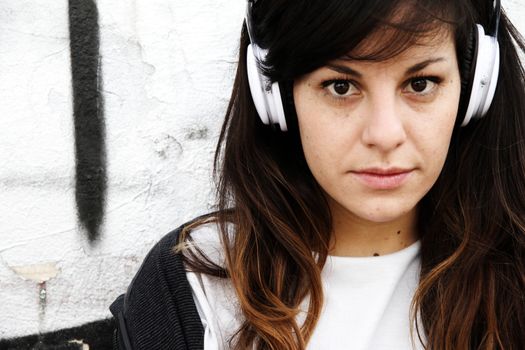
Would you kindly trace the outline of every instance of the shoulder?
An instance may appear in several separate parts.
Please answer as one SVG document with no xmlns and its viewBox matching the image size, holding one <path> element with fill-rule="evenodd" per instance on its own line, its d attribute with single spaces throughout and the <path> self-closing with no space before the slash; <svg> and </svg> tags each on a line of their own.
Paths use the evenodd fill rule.
<svg viewBox="0 0 525 350">
<path fill-rule="evenodd" d="M 204 222 L 196 222 L 188 227 L 185 239 L 181 246 L 197 254 L 197 257 L 203 258 L 207 261 L 217 265 L 221 267 L 225 267 L 225 256 L 222 235 L 219 223 L 212 219 Z M 230 234 L 231 229 L 231 225 L 226 225 L 226 228 Z"/>
<path fill-rule="evenodd" d="M 196 222 L 197 218 L 173 230 L 162 237 L 148 253 L 125 293 L 117 298 L 110 308 L 112 313 L 117 319 L 119 334 L 125 338 L 123 342 L 129 344 L 129 348 L 138 349 L 166 348 L 189 349 L 202 349 L 204 332 L 187 277 L 182 257 L 175 249 L 179 241 L 179 237 L 184 230 Z"/>
<path fill-rule="evenodd" d="M 230 279 L 224 276 L 220 277 L 216 275 L 193 271 L 189 269 L 186 274 L 191 287 L 193 296 L 205 333 L 205 347 L 216 348 L 230 348 L 230 342 L 235 336 L 242 325 L 244 318 L 235 289 Z M 226 267 L 224 246 L 219 226 L 216 222 L 210 222 L 198 226 L 190 232 L 191 237 L 189 248 L 194 252 L 198 252 L 196 256 L 221 268 Z M 234 232 L 233 225 L 229 223 L 226 228 L 229 239 Z"/>
</svg>

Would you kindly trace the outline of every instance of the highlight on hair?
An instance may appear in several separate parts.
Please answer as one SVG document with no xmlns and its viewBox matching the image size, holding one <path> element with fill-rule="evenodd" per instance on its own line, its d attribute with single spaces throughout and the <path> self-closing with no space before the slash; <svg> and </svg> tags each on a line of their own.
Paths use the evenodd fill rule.
<svg viewBox="0 0 525 350">
<path fill-rule="evenodd" d="M 525 75 L 517 51 L 525 51 L 524 41 L 503 12 L 499 29 L 501 69 L 495 97 L 487 116 L 462 128 L 455 128 L 444 168 L 437 182 L 419 205 L 419 232 L 421 240 L 421 277 L 410 311 L 416 332 L 426 349 L 442 350 L 493 349 L 525 350 Z M 261 123 L 251 99 L 246 72 L 246 50 L 249 40 L 245 26 L 241 35 L 238 67 L 231 98 L 221 132 L 215 158 L 215 172 L 217 177 L 218 211 L 188 227 L 180 237 L 187 267 L 192 270 L 231 280 L 245 320 L 231 343 L 233 349 L 264 349 L 301 350 L 306 348 L 322 309 L 323 297 L 320 273 L 327 258 L 332 225 L 330 212 L 324 194 L 310 172 L 303 154 L 297 124 L 290 104 L 286 107 L 290 132 L 283 133 Z M 260 46 L 270 50 L 264 65 L 269 78 L 282 84 L 289 103 L 294 79 L 342 56 L 365 60 L 388 60 L 413 45 L 423 45 L 445 28 L 454 32 L 460 70 L 474 23 L 489 25 L 492 1 L 453 0 L 259 0 L 254 11 L 254 26 Z M 209 221 L 218 223 L 227 266 L 219 266 L 195 249 L 183 249 L 186 244 L 191 245 L 191 229 Z M 369 45 L 365 38 L 382 30 L 388 39 Z M 459 116 L 465 111 L 465 97 L 462 93 Z M 305 321 L 297 321 L 300 311 L 307 311 Z M 365 43 L 368 50 L 355 50 Z"/>
</svg>

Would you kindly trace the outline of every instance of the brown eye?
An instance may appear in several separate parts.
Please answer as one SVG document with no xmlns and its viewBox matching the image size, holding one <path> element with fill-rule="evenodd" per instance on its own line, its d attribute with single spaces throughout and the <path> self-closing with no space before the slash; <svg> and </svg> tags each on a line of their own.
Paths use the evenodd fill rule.
<svg viewBox="0 0 525 350">
<path fill-rule="evenodd" d="M 423 77 L 415 77 L 407 81 L 404 91 L 412 95 L 417 96 L 425 96 L 430 95 L 436 92 L 440 86 L 441 81 L 442 83 L 442 78 L 437 76 L 427 76 Z"/>
<path fill-rule="evenodd" d="M 336 98 L 345 98 L 359 93 L 359 91 L 356 87 L 351 81 L 345 80 L 328 80 L 330 81 L 323 82 L 322 86 L 329 91 L 331 95 Z"/>
<path fill-rule="evenodd" d="M 335 92 L 340 95 L 344 95 L 348 92 L 350 88 L 350 84 L 347 82 L 343 81 L 339 81 L 334 83 L 334 87 L 333 87 Z"/>
<path fill-rule="evenodd" d="M 416 79 L 411 81 L 411 88 L 416 92 L 422 92 L 426 90 L 427 86 L 427 79 Z"/>
<path fill-rule="evenodd" d="M 340 99 L 345 99 L 352 96 L 359 94 L 359 90 L 351 80 L 343 79 L 332 79 L 330 80 L 326 80 L 321 83 L 322 88 L 330 94 L 333 98 Z"/>
</svg>

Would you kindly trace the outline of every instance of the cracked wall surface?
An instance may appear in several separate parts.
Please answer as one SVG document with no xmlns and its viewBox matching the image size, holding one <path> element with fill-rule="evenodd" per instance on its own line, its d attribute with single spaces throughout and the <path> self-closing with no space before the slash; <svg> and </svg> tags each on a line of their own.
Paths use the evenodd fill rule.
<svg viewBox="0 0 525 350">
<path fill-rule="evenodd" d="M 181 0 L 98 0 L 102 63 L 103 93 L 105 104 L 108 174 L 106 211 L 100 241 L 91 247 L 77 222 L 74 194 L 74 147 L 67 1 L 18 0 L 0 2 L 0 93 L 2 97 L 0 125 L 0 272 L 0 338 L 15 337 L 67 328 L 109 317 L 108 305 L 124 291 L 145 255 L 160 237 L 185 221 L 210 210 L 214 204 L 211 171 L 213 153 L 234 77 L 238 40 L 244 13 L 244 1 L 218 0 L 185 1 Z M 521 0 L 502 0 L 503 5 L 520 30 L 525 34 L 525 3 Z"/>
</svg>

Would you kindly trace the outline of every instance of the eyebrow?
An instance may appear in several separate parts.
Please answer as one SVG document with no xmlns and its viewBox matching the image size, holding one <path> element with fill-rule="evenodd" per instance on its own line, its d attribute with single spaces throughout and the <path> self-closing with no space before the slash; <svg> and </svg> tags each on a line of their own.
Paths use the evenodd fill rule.
<svg viewBox="0 0 525 350">
<path fill-rule="evenodd" d="M 405 71 L 405 75 L 410 75 L 422 70 L 431 64 L 439 62 L 446 61 L 446 58 L 442 57 L 438 57 L 436 58 L 432 58 L 418 63 L 410 67 Z M 350 75 L 359 78 L 363 77 L 361 73 L 347 66 L 334 63 L 331 63 L 326 66 L 330 69 L 340 73 Z"/>
<path fill-rule="evenodd" d="M 331 63 L 327 65 L 328 68 L 339 73 L 345 74 L 353 76 L 360 78 L 362 77 L 362 74 L 355 70 L 347 66 L 333 63 Z"/>
<path fill-rule="evenodd" d="M 428 66 L 428 65 L 439 62 L 446 61 L 446 58 L 442 57 L 438 57 L 436 58 L 432 58 L 416 64 L 410 67 L 406 70 L 405 75 L 410 75 L 422 70 Z"/>
</svg>

